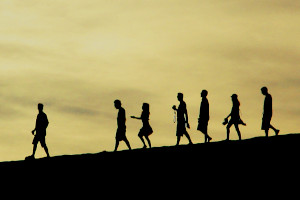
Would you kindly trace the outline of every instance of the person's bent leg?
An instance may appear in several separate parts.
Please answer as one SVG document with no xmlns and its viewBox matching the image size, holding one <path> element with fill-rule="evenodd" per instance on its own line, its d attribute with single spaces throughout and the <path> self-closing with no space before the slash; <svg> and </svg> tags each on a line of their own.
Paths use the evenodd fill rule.
<svg viewBox="0 0 300 200">
<path fill-rule="evenodd" d="M 148 136 L 145 136 L 146 139 L 149 145 L 149 148 L 151 148 L 151 142 Z"/>
<path fill-rule="evenodd" d="M 241 135 L 238 124 L 234 124 L 235 126 L 235 128 L 237 132 L 239 139 L 240 141 L 241 139 Z"/>
<path fill-rule="evenodd" d="M 270 128 L 274 130 L 272 131 L 274 131 L 276 136 L 277 136 L 280 130 L 275 128 L 275 127 L 270 124 Z"/>
<path fill-rule="evenodd" d="M 147 147 L 143 138 L 143 136 L 139 135 L 139 137 L 143 144 L 144 145 L 143 148 L 146 148 Z"/>
<path fill-rule="evenodd" d="M 226 128 L 227 132 L 227 139 L 225 140 L 229 140 L 230 130 L 231 125 L 232 127 L 232 123 L 229 122 Z"/>
</svg>

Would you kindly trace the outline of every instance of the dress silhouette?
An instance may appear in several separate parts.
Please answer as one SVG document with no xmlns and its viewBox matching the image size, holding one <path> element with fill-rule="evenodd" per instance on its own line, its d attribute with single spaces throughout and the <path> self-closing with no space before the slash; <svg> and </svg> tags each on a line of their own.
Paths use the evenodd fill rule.
<svg viewBox="0 0 300 200">
<path fill-rule="evenodd" d="M 31 156 L 27 157 L 27 159 L 34 159 L 37 146 L 37 145 L 39 141 L 42 147 L 43 147 L 45 152 L 47 155 L 47 157 L 50 157 L 48 149 L 45 138 L 46 136 L 46 130 L 48 126 L 49 122 L 47 116 L 43 111 L 43 109 L 44 105 L 40 103 L 38 105 L 39 114 L 37 115 L 35 129 L 31 131 L 34 136 L 33 143 L 32 141 L 33 147 L 33 152 Z M 33 133 L 37 132 L 36 133 L 36 134 Z"/>
<path fill-rule="evenodd" d="M 227 124 L 226 130 L 227 128 L 227 140 L 229 140 L 230 128 L 233 124 L 234 125 L 238 135 L 240 141 L 241 139 L 241 134 L 239 128 L 239 124 L 246 125 L 241 119 L 240 116 L 240 111 L 239 106 L 240 108 L 240 102 L 238 100 L 238 96 L 235 94 L 234 94 L 231 96 L 233 105 L 232 108 L 231 113 L 226 117 L 224 122 L 223 123 L 225 126 Z M 228 118 L 231 117 L 229 123 L 228 120 Z"/>
<path fill-rule="evenodd" d="M 275 128 L 270 124 L 273 112 L 272 107 L 272 97 L 268 92 L 268 91 L 267 87 L 262 87 L 261 90 L 262 94 L 265 95 L 264 105 L 263 109 L 263 113 L 262 124 L 261 129 L 266 131 L 265 132 L 266 137 L 268 137 L 269 128 L 273 129 L 275 133 L 275 135 L 279 135 L 278 134 L 280 130 L 279 130 Z"/>
<path fill-rule="evenodd" d="M 116 135 L 115 139 L 116 139 L 115 147 L 114 151 L 117 151 L 118 146 L 120 141 L 124 141 L 130 150 L 131 150 L 130 144 L 126 136 L 126 115 L 125 110 L 121 105 L 121 101 L 119 100 L 115 100 L 114 103 L 115 108 L 119 110 L 118 112 L 117 121 L 118 129 L 117 127 Z"/>
<path fill-rule="evenodd" d="M 198 121 L 198 125 L 197 130 L 201 131 L 205 136 L 205 143 L 210 141 L 212 138 L 208 135 L 207 130 L 209 118 L 210 118 L 209 113 L 209 103 L 207 97 L 208 93 L 207 90 L 202 90 L 201 94 L 202 100 L 201 102 L 199 116 Z"/>
<path fill-rule="evenodd" d="M 172 108 L 176 111 L 177 111 L 177 129 L 176 131 L 177 141 L 176 145 L 179 145 L 181 137 L 184 135 L 186 136 L 189 142 L 189 144 L 192 144 L 192 142 L 188 133 L 186 130 L 186 126 L 187 124 L 187 128 L 191 128 L 190 127 L 188 120 L 188 115 L 187 111 L 186 104 L 183 100 L 183 95 L 182 93 L 178 93 L 177 98 L 180 103 L 177 110 L 175 104 Z"/>
<path fill-rule="evenodd" d="M 144 136 L 147 141 L 150 148 L 151 148 L 151 143 L 149 137 L 153 132 L 152 128 L 149 123 L 149 117 L 150 113 L 149 108 L 149 104 L 147 103 L 143 103 L 142 110 L 143 110 L 140 117 L 131 116 L 131 118 L 138 119 L 138 120 L 142 120 L 143 125 L 138 134 L 138 135 L 142 142 L 144 146 L 143 147 L 143 148 L 147 148 L 147 147 L 143 138 Z"/>
</svg>

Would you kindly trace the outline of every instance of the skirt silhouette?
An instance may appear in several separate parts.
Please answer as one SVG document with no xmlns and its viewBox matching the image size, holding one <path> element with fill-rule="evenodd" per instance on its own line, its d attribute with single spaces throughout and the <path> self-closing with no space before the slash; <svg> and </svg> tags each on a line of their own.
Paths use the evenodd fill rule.
<svg viewBox="0 0 300 200">
<path fill-rule="evenodd" d="M 140 130 L 138 134 L 139 137 L 146 136 L 148 136 L 152 134 L 153 132 L 152 128 L 149 123 L 148 124 L 144 124 L 142 128 Z"/>
</svg>

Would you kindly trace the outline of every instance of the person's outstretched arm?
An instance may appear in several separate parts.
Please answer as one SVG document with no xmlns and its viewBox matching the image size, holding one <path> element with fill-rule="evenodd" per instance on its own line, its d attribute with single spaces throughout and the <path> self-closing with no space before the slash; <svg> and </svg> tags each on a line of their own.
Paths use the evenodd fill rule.
<svg viewBox="0 0 300 200">
<path fill-rule="evenodd" d="M 131 116 L 131 118 L 141 120 L 143 118 L 139 117 Z"/>
</svg>

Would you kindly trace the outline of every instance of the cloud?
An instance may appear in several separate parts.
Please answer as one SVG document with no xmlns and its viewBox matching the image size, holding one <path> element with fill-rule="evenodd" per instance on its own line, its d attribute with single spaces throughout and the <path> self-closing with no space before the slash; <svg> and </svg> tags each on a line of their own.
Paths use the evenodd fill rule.
<svg viewBox="0 0 300 200">
<path fill-rule="evenodd" d="M 116 98 L 121 100 L 128 114 L 139 115 L 143 101 L 151 104 L 151 123 L 157 132 L 153 134 L 154 144 L 175 140 L 172 105 L 177 103 L 176 94 L 180 91 L 184 93 L 192 125 L 197 122 L 201 89 L 208 89 L 211 108 L 210 130 L 216 140 L 222 139 L 225 129 L 220 123 L 231 107 L 230 94 L 237 92 L 242 104 L 241 110 L 254 123 L 246 127 L 252 134 L 257 133 L 255 122 L 260 123 L 261 109 L 263 97 L 259 91 L 261 86 L 266 85 L 272 90 L 275 105 L 287 112 L 279 111 L 283 129 L 290 131 L 298 126 L 285 126 L 291 112 L 294 121 L 299 121 L 297 108 L 299 101 L 298 89 L 300 82 L 298 41 L 300 30 L 298 24 L 300 15 L 296 12 L 299 2 L 290 0 L 234 1 L 227 2 L 219 0 L 207 1 L 116 1 L 112 2 L 75 0 L 70 3 L 55 1 L 44 3 L 29 0 L 25 3 L 17 1 L 11 4 L 1 4 L 0 23 L 1 23 L 0 56 L 2 63 L 0 67 L 0 111 L 2 127 L 6 130 L 17 132 L 27 126 L 28 121 L 36 116 L 36 103 L 43 102 L 51 123 L 53 149 L 60 149 L 57 154 L 63 154 L 66 150 L 78 145 L 90 148 L 90 143 L 98 140 L 103 145 L 113 145 L 115 137 L 108 134 L 115 133 L 117 111 L 112 103 Z M 132 145 L 141 144 L 135 134 L 141 126 L 134 120 L 128 120 L 128 132 L 137 143 Z M 20 126 L 9 126 L 16 118 Z M 100 138 L 105 137 L 113 138 L 102 142 Z M 197 130 L 191 129 L 191 135 Z M 192 136 L 197 141 L 198 136 Z M 87 144 L 82 144 L 83 138 Z M 95 146 L 94 151 L 100 150 Z M 61 140 L 62 134 L 65 140 Z"/>
<path fill-rule="evenodd" d="M 264 47 L 257 43 L 255 46 L 245 46 L 244 47 L 242 43 L 239 47 L 226 46 L 226 50 L 220 52 L 216 51 L 214 52 L 219 54 L 218 55 L 226 58 L 229 60 L 238 61 L 242 65 L 237 67 L 243 67 L 243 63 L 249 66 L 249 64 L 262 64 L 266 63 L 271 64 L 275 67 L 288 65 L 293 67 L 295 65 L 300 62 L 299 53 L 299 49 L 295 48 L 293 49 L 285 48 L 284 45 L 280 46 L 275 46 L 269 45 L 268 47 Z"/>
<path fill-rule="evenodd" d="M 100 113 L 98 112 L 100 111 L 94 110 L 93 110 L 85 108 L 73 106 L 61 106 L 60 109 L 61 112 L 64 112 L 76 115 L 83 115 L 94 116 Z"/>
</svg>

